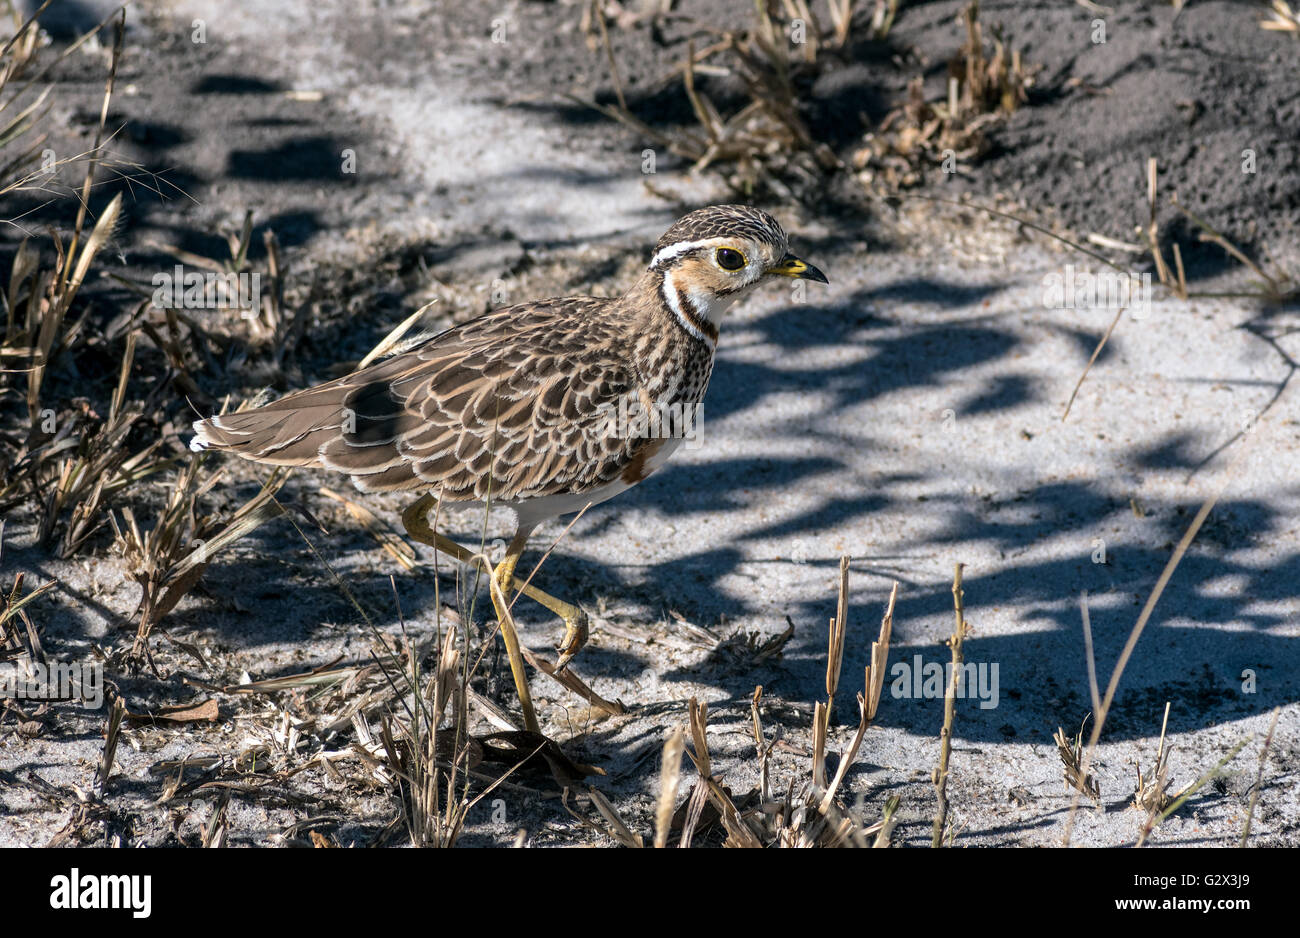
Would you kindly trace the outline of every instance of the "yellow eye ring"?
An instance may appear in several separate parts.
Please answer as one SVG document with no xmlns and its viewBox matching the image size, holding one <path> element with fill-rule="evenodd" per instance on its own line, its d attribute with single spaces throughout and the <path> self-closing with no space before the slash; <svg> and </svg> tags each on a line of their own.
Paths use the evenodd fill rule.
<svg viewBox="0 0 1300 938">
<path fill-rule="evenodd" d="M 718 266 L 724 270 L 735 272 L 746 266 L 747 261 L 743 253 L 732 248 L 723 247 L 717 250 L 715 257 Z"/>
</svg>

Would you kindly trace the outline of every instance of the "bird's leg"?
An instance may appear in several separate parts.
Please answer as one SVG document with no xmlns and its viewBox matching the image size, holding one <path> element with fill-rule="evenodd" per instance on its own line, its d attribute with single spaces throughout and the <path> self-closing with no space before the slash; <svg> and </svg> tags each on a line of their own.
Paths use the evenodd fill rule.
<svg viewBox="0 0 1300 938">
<path fill-rule="evenodd" d="M 497 588 L 490 591 L 521 705 L 526 729 L 538 733 L 539 727 L 532 702 L 517 634 L 507 608 L 504 613 L 497 594 L 505 598 L 506 590 L 501 584 L 513 583 L 513 570 L 523 546 L 520 542 L 517 549 L 515 543 L 526 539 L 529 532 L 521 529 L 517 534 L 505 559 L 492 573 Z M 448 553 L 462 563 L 470 564 L 476 555 L 431 527 L 428 520 L 429 509 L 437 502 L 432 493 L 427 493 L 403 512 L 403 524 L 408 534 L 416 540 Z"/>
<path fill-rule="evenodd" d="M 411 537 L 420 542 L 449 554 L 463 564 L 470 564 L 475 554 L 432 528 L 428 521 L 428 512 L 436 503 L 436 499 L 431 493 L 423 496 L 404 511 L 402 517 L 405 530 Z"/>
<path fill-rule="evenodd" d="M 551 611 L 564 620 L 566 632 L 557 650 L 559 654 L 557 669 L 562 670 L 586 643 L 588 635 L 588 616 L 578 605 L 567 603 L 529 583 L 514 576 L 512 586 Z M 436 503 L 436 497 L 429 492 L 403 512 L 403 523 L 408 534 L 416 540 L 449 554 L 462 563 L 469 564 L 475 554 L 430 527 L 428 520 L 429 511 Z"/>
<path fill-rule="evenodd" d="M 520 525 L 507 550 L 506 555 L 492 573 L 495 588 L 491 590 L 491 598 L 497 613 L 499 623 L 524 717 L 525 728 L 532 732 L 539 732 L 539 726 L 532 703 L 520 645 L 513 621 L 508 598 L 515 567 L 532 529 Z"/>
<path fill-rule="evenodd" d="M 565 602 L 512 575 L 523 547 L 521 542 L 509 565 L 510 579 L 499 578 L 498 582 L 508 602 L 512 602 L 507 583 L 562 618 L 565 624 L 565 635 L 558 649 L 559 655 L 557 669 L 564 669 L 586 642 L 588 634 L 588 617 L 580 607 Z M 428 520 L 429 512 L 436 504 L 436 496 L 428 492 L 403 512 L 403 523 L 408 534 L 417 541 L 446 552 L 462 563 L 470 563 L 474 554 L 431 527 Z M 520 683 L 522 672 L 522 668 L 516 674 L 516 683 Z M 506 564 L 502 561 L 494 575 Z M 508 561 L 512 552 L 508 549 L 507 556 Z M 528 533 L 521 530 L 525 539 Z M 507 626 L 503 622 L 503 633 Z"/>
</svg>

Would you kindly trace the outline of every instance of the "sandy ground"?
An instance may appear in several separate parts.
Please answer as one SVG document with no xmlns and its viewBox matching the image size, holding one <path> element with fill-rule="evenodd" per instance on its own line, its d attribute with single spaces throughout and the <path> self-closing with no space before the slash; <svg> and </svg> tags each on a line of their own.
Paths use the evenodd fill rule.
<svg viewBox="0 0 1300 938">
<path fill-rule="evenodd" d="M 824 694 L 825 624 L 834 611 L 839 556 L 852 556 L 849 639 L 830 746 L 838 752 L 856 724 L 854 699 L 891 583 L 900 583 L 891 665 L 948 661 L 953 564 L 966 563 L 967 660 L 997 669 L 997 695 L 959 704 L 950 788 L 957 845 L 1048 845 L 1059 841 L 1070 805 L 1051 733 L 1076 730 L 1090 708 L 1079 603 L 1086 591 L 1103 686 L 1142 605 L 1202 501 L 1220 500 L 1169 585 L 1125 675 L 1096 766 L 1105 808 L 1080 814 L 1075 844 L 1132 844 L 1144 816 L 1130 808 L 1136 762 L 1149 772 L 1168 701 L 1172 787 L 1190 785 L 1245 738 L 1254 738 L 1152 838 L 1161 845 L 1231 845 L 1240 835 L 1272 711 L 1282 708 L 1259 788 L 1254 843 L 1300 843 L 1295 767 L 1300 748 L 1296 446 L 1300 431 L 1292 387 L 1296 312 L 1240 299 L 1156 299 L 1140 320 L 1126 315 L 1063 422 L 1064 402 L 1115 310 L 1056 308 L 1046 285 L 1085 259 L 1021 228 L 972 212 L 911 205 L 897 215 L 846 216 L 775 206 L 799 251 L 831 276 L 799 300 L 773 286 L 743 304 L 727 324 L 707 402 L 702 442 L 642 486 L 578 520 L 538 574 L 548 587 L 594 611 L 593 639 L 574 667 L 601 695 L 627 703 L 630 714 L 595 723 L 576 715 L 582 703 L 539 676 L 535 689 L 546 728 L 573 758 L 606 771 L 596 783 L 634 828 L 650 830 L 662 742 L 693 696 L 709 704 L 714 767 L 738 795 L 757 784 L 748 699 L 763 685 L 767 730 L 782 733 L 774 776 L 806 778 L 812 702 Z M 121 239 L 133 270 L 159 263 L 144 237 L 210 251 L 217 226 L 234 226 L 250 206 L 325 290 L 286 384 L 323 379 L 332 361 L 360 355 L 408 312 L 435 295 L 444 300 L 431 325 L 484 310 L 495 285 L 516 301 L 556 292 L 615 292 L 631 281 L 650 244 L 681 209 L 647 189 L 638 141 L 547 96 L 563 82 L 599 89 L 604 68 L 580 41 L 577 6 L 522 4 L 450 14 L 425 4 L 286 3 L 275 9 L 185 0 L 140 15 L 115 108 L 128 123 L 122 152 L 172 176 L 198 201 L 139 199 Z M 202 650 L 205 667 L 160 642 L 161 676 L 111 674 L 131 702 L 151 707 L 194 699 L 185 676 L 216 684 L 288 674 L 366 652 L 363 623 L 322 562 L 329 564 L 390 634 L 400 629 L 390 577 L 411 633 L 435 628 L 432 571 L 404 572 L 304 475 L 290 485 L 330 534 L 309 533 L 320 557 L 281 519 L 222 556 L 164 625 L 172 636 Z M 203 798 L 160 806 L 162 761 L 208 753 L 234 757 L 274 719 L 272 702 L 219 695 L 223 719 L 211 729 L 129 727 L 93 842 L 194 844 L 213 807 Z M 129 641 L 138 589 L 103 543 L 87 556 L 59 562 L 34 545 L 30 518 L 17 513 L 7 527 L 3 567 L 61 584 L 35 609 L 49 653 L 72 660 Z M 102 751 L 103 713 L 57 708 L 38 737 L 0 734 L 0 846 L 48 843 L 74 810 L 31 780 L 87 789 Z M 846 788 L 870 820 L 891 793 L 903 798 L 897 843 L 928 844 L 942 700 L 918 698 L 895 675 Z M 346 844 L 370 842 L 394 815 L 392 794 L 313 768 L 295 776 L 280 798 L 231 800 L 233 844 L 299 843 L 310 825 Z M 522 827 L 530 844 L 606 843 L 561 808 L 556 787 L 542 778 L 508 789 L 470 814 L 466 844 L 508 844 Z M 689 642 L 676 615 L 721 634 L 796 632 L 780 658 L 766 661 Z M 683 180 L 668 159 L 653 182 L 691 204 L 725 197 L 710 179 Z M 97 74 L 89 61 L 64 90 L 69 119 L 96 106 Z M 524 641 L 543 649 L 559 638 L 555 623 L 527 608 Z M 237 469 L 213 501 L 228 510 L 253 491 L 251 474 Z M 256 360 L 209 394 L 250 394 L 263 379 Z M 900 43 L 938 21 L 937 3 L 899 22 Z M 1195 270 L 1210 289 L 1244 281 L 1209 262 Z M 1102 192 L 1084 210 L 1045 201 L 1086 232 Z M 483 519 L 459 514 L 449 526 L 465 543 L 478 538 Z M 1028 174 L 1022 146 L 987 175 Z M 1047 116 L 1032 109 L 1008 132 L 1024 136 Z M 336 159 L 353 148 L 360 171 L 340 180 Z M 489 692 L 511 706 L 500 661 Z M 206 21 L 209 42 L 189 43 L 187 23 Z M 496 15 L 508 17 L 507 44 L 489 38 Z M 1295 230 L 1285 204 L 1267 231 Z M 492 516 L 488 539 L 508 535 L 508 518 Z M 399 500 L 358 498 L 383 515 Z M 316 752 L 277 753 L 279 769 Z M 1213 26 L 1187 12 L 1192 37 Z M 555 522 L 537 540 L 548 545 L 565 527 Z M 539 78 L 542 36 L 552 65 Z M 1073 174 L 1075 196 L 1094 183 Z"/>
</svg>

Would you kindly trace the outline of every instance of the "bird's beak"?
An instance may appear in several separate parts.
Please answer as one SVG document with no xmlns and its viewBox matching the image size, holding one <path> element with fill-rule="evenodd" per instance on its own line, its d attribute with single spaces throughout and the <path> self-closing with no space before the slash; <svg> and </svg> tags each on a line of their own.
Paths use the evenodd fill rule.
<svg viewBox="0 0 1300 938">
<path fill-rule="evenodd" d="M 767 273 L 780 275 L 792 278 L 809 280 L 824 283 L 829 282 L 821 270 L 788 253 L 775 265 L 767 269 Z"/>
</svg>

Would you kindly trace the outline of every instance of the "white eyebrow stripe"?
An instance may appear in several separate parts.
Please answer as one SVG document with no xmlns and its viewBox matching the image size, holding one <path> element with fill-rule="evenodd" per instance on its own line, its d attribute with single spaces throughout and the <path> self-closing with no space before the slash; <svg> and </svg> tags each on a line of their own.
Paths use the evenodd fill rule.
<svg viewBox="0 0 1300 938">
<path fill-rule="evenodd" d="M 700 240 L 681 242 L 667 246 L 656 253 L 651 260 L 650 267 L 657 268 L 664 262 L 685 253 L 704 247 L 725 243 L 729 239 L 718 237 Z"/>
</svg>

